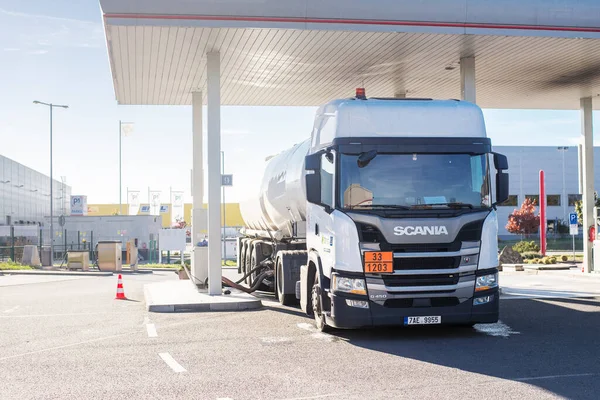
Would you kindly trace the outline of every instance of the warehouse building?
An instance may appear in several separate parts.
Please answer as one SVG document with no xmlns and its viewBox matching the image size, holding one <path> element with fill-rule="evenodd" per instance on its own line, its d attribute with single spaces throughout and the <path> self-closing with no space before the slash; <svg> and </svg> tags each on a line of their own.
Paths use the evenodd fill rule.
<svg viewBox="0 0 600 400">
<path fill-rule="evenodd" d="M 0 155 L 0 225 L 42 225 L 45 217 L 50 215 L 50 178 L 43 174 L 10 159 Z M 71 187 L 62 182 L 55 179 L 53 186 L 53 200 L 54 215 L 67 215 L 69 210 Z"/>
<path fill-rule="evenodd" d="M 568 214 L 574 211 L 574 203 L 582 198 L 579 190 L 578 165 L 578 146 L 560 146 L 494 146 L 494 151 L 506 155 L 509 163 L 510 187 L 510 198 L 506 203 L 498 207 L 499 235 L 503 237 L 510 234 L 505 229 L 509 216 L 515 208 L 519 208 L 526 198 L 534 199 L 539 203 L 539 171 L 544 169 L 545 175 L 547 212 L 548 227 L 552 230 L 556 221 L 568 221 Z M 597 172 L 600 167 L 600 148 L 594 148 L 594 168 Z M 600 188 L 600 175 L 596 175 L 594 188 Z"/>
</svg>

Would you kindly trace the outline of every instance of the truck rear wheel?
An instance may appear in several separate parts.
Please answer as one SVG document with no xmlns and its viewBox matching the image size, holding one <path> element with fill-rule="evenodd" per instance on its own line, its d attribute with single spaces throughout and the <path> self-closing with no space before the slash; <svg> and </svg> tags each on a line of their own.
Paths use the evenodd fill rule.
<svg viewBox="0 0 600 400">
<path fill-rule="evenodd" d="M 321 301 L 322 291 L 321 286 L 319 280 L 319 275 L 318 270 L 315 274 L 315 278 L 314 283 L 312 289 L 312 303 L 313 315 L 315 320 L 316 328 L 321 332 L 326 332 L 330 330 L 330 327 L 326 323 L 325 316 L 321 308 Z"/>
<path fill-rule="evenodd" d="M 277 262 L 276 273 L 276 295 L 280 303 L 281 304 L 287 306 L 296 305 L 297 301 L 295 294 L 283 294 L 283 284 L 284 280 L 283 269 L 283 262 L 282 258 L 278 258 Z"/>
</svg>

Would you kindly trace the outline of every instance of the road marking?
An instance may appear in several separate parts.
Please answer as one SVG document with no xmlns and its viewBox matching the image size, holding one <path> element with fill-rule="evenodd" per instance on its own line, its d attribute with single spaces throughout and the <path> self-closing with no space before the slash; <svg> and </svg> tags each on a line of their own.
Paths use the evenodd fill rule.
<svg viewBox="0 0 600 400">
<path fill-rule="evenodd" d="M 306 330 L 312 333 L 311 336 L 313 338 L 327 341 L 332 342 L 336 339 L 335 337 L 329 334 L 318 331 L 316 327 L 311 324 L 307 323 L 299 323 L 297 324 L 298 328 Z"/>
<path fill-rule="evenodd" d="M 4 313 L 10 313 L 16 311 L 20 306 L 18 305 L 14 307 L 6 310 L 5 309 Z"/>
<path fill-rule="evenodd" d="M 520 334 L 520 332 L 514 331 L 509 326 L 505 324 L 501 321 L 496 322 L 498 323 L 490 324 L 475 324 L 474 329 L 481 333 L 488 334 L 486 335 L 497 337 L 504 337 L 506 338 L 512 335 Z"/>
<path fill-rule="evenodd" d="M 262 337 L 261 340 L 263 343 L 268 344 L 287 343 L 291 342 L 292 340 L 291 338 L 285 337 Z"/>
<path fill-rule="evenodd" d="M 182 372 L 186 372 L 186 369 L 181 366 L 169 353 L 159 353 L 159 355 L 163 360 L 173 371 L 178 373 Z"/>
<path fill-rule="evenodd" d="M 537 377 L 517 378 L 513 380 L 526 382 L 527 381 L 542 380 L 549 379 L 566 378 L 583 377 L 596 376 L 600 375 L 599 373 L 584 373 L 580 374 L 571 374 L 557 375 L 543 376 Z"/>
<path fill-rule="evenodd" d="M 156 328 L 154 324 L 150 323 L 151 324 L 146 324 L 147 331 L 148 337 L 158 337 L 158 336 Z"/>
<path fill-rule="evenodd" d="M 112 339 L 125 336 L 129 336 L 137 332 L 139 333 L 139 329 L 135 331 L 103 337 L 69 344 L 42 349 L 18 354 L 4 357 L 1 357 L 0 360 L 1 361 L 20 357 L 30 355 L 41 353 L 49 351 L 62 349 L 80 345 L 92 343 L 108 339 Z"/>
<path fill-rule="evenodd" d="M 333 394 L 316 395 L 314 396 L 302 397 L 286 398 L 281 400 L 305 400 L 318 399 L 336 396 L 341 396 L 341 394 L 335 393 L 336 394 L 331 393 Z"/>
</svg>

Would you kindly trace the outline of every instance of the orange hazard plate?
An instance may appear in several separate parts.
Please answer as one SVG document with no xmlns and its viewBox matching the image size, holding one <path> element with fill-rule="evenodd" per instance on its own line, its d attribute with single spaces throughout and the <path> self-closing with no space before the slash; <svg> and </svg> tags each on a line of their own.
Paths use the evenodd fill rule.
<svg viewBox="0 0 600 400">
<path fill-rule="evenodd" d="M 364 257 L 365 273 L 393 273 L 393 252 L 365 252 Z"/>
</svg>

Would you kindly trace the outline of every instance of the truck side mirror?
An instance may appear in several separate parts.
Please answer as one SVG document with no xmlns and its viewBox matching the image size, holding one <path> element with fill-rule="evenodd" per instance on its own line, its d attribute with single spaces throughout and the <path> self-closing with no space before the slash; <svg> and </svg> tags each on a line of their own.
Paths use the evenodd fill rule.
<svg viewBox="0 0 600 400">
<path fill-rule="evenodd" d="M 494 163 L 496 170 L 502 171 L 508 169 L 508 161 L 506 156 L 498 153 L 493 153 L 494 159 Z"/>
<path fill-rule="evenodd" d="M 508 164 L 507 157 L 504 155 L 496 153 L 493 153 L 494 159 L 494 165 L 497 171 L 496 176 L 496 200 L 493 205 L 504 203 L 509 197 L 509 175 L 504 171 L 508 169 Z"/>
<path fill-rule="evenodd" d="M 509 175 L 504 172 L 498 171 L 496 175 L 496 200 L 495 204 L 500 204 L 505 202 L 509 197 Z"/>
<path fill-rule="evenodd" d="M 320 172 L 321 168 L 321 153 L 316 153 L 305 156 L 305 165 L 306 173 L 305 177 L 307 201 L 312 204 L 321 205 L 321 176 Z"/>
</svg>

